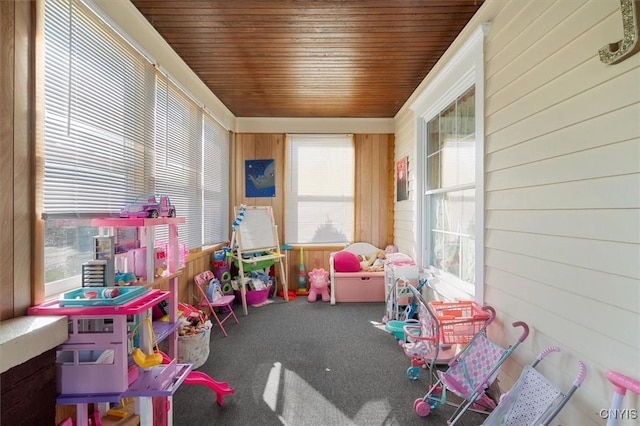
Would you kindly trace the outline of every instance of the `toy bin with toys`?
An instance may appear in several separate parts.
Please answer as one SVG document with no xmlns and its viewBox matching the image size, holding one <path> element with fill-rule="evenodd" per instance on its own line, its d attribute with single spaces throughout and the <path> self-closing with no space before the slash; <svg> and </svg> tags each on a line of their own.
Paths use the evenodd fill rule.
<svg viewBox="0 0 640 426">
<path fill-rule="evenodd" d="M 245 277 L 243 281 L 246 289 L 246 301 L 248 305 L 260 305 L 266 302 L 273 288 L 273 283 L 272 278 L 263 273 L 254 272 L 252 272 L 252 277 Z M 241 290 L 238 280 L 233 280 L 232 285 L 236 299 L 236 301 L 241 301 Z"/>
</svg>

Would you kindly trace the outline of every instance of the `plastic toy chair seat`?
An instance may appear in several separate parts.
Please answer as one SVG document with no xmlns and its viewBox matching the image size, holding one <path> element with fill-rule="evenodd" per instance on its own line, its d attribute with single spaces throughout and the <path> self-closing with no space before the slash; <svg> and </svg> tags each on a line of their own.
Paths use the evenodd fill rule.
<svg viewBox="0 0 640 426">
<path fill-rule="evenodd" d="M 233 310 L 233 304 L 235 297 L 233 294 L 229 295 L 225 295 L 214 301 L 210 301 L 207 297 L 205 287 L 214 276 L 212 271 L 208 270 L 199 274 L 194 277 L 194 285 L 195 289 L 194 298 L 198 299 L 196 306 L 200 309 L 209 311 L 210 319 L 216 322 L 225 337 L 228 335 L 223 325 L 224 322 L 231 318 L 237 323 L 239 322 Z M 217 307 L 219 314 L 215 311 Z"/>
</svg>

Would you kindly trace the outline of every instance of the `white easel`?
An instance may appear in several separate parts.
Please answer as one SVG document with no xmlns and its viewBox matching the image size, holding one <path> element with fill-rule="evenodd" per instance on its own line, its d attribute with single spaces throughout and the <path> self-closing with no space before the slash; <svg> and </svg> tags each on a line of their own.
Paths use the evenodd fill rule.
<svg viewBox="0 0 640 426">
<path fill-rule="evenodd" d="M 241 206 L 235 208 L 235 214 L 238 218 L 234 224 L 234 230 L 230 246 L 233 253 L 233 258 L 237 259 L 240 279 L 241 296 L 243 307 L 244 315 L 248 315 L 246 299 L 246 288 L 244 284 L 244 264 L 255 264 L 262 261 L 273 260 L 279 264 L 284 300 L 288 302 L 288 286 L 282 259 L 286 258 L 281 252 L 276 227 L 271 206 Z M 243 254 L 254 254 L 263 253 L 249 258 L 243 258 Z"/>
</svg>

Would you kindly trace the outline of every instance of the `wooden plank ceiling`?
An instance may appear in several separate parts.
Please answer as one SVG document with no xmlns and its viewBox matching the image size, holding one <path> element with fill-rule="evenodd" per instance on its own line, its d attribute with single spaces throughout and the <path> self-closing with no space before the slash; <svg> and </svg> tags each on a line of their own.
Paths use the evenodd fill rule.
<svg viewBox="0 0 640 426">
<path fill-rule="evenodd" d="M 483 0 L 213 0 L 207 1 L 177 0 L 131 0 L 136 7 L 220 100 L 238 117 L 335 117 L 392 118 L 482 4 Z"/>
</svg>

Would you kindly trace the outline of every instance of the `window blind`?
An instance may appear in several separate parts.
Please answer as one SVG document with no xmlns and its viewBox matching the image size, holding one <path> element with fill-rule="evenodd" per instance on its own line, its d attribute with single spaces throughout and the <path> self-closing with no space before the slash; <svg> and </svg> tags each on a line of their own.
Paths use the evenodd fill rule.
<svg viewBox="0 0 640 426">
<path fill-rule="evenodd" d="M 199 107 L 185 95 L 164 75 L 157 73 L 156 88 L 156 135 L 155 184 L 157 192 L 169 194 L 179 216 L 186 217 L 188 223 L 179 227 L 180 240 L 187 243 L 188 247 L 198 247 L 202 245 L 202 213 L 201 184 L 202 132 L 202 113 Z M 162 239 L 167 238 L 162 233 Z"/>
<path fill-rule="evenodd" d="M 287 171 L 285 221 L 285 241 L 290 244 L 311 244 L 348 243 L 352 241 L 354 213 L 354 151 L 352 135 L 287 135 Z"/>
<path fill-rule="evenodd" d="M 153 109 L 152 98 L 146 95 L 149 85 L 154 79 L 153 68 L 137 51 L 119 40 L 114 31 L 88 11 L 82 3 L 65 1 L 47 1 L 45 12 L 45 126 L 44 207 L 45 214 L 116 213 L 133 193 L 148 192 L 152 184 L 148 155 L 153 145 Z"/>
<path fill-rule="evenodd" d="M 117 214 L 122 206 L 140 194 L 167 193 L 176 207 L 178 215 L 187 219 L 179 228 L 179 238 L 188 248 L 228 241 L 228 216 L 229 134 L 193 97 L 188 95 L 169 77 L 157 70 L 150 60 L 121 36 L 112 25 L 105 22 L 81 1 L 49 0 L 45 2 L 44 61 L 44 144 L 43 209 L 45 220 L 45 279 L 48 295 L 68 285 L 74 285 L 73 280 L 80 272 L 80 265 L 91 258 L 90 238 L 96 233 L 87 218 Z M 167 241 L 166 230 L 159 227 L 155 241 Z"/>
<path fill-rule="evenodd" d="M 227 131 L 209 115 L 205 113 L 203 117 L 203 136 L 202 175 L 203 226 L 202 243 L 207 245 L 229 240 L 229 227 L 230 223 L 228 210 L 229 200 L 229 136 Z"/>
</svg>

